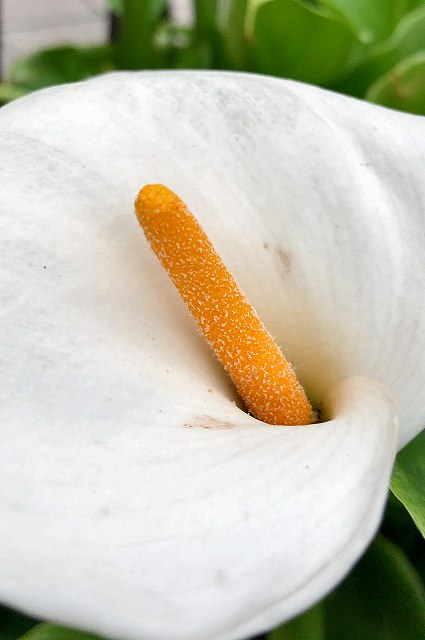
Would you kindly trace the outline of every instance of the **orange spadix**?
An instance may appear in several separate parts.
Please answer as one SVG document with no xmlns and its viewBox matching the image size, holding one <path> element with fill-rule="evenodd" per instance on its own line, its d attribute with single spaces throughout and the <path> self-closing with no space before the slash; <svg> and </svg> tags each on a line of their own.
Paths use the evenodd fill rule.
<svg viewBox="0 0 425 640">
<path fill-rule="evenodd" d="M 206 339 L 234 382 L 250 413 L 260 420 L 269 424 L 296 425 L 309 424 L 312 420 L 312 410 L 304 391 L 297 379 L 293 370 L 226 267 L 197 221 L 180 198 L 165 186 L 158 184 L 143 187 L 135 201 L 136 214 L 150 245 L 169 275 Z"/>
</svg>

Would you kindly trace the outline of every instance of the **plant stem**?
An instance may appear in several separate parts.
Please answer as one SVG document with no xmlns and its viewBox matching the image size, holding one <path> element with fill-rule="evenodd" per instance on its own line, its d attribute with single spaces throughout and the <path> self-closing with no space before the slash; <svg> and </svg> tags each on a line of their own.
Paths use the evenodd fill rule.
<svg viewBox="0 0 425 640">
<path fill-rule="evenodd" d="M 153 44 L 153 36 L 155 25 L 149 0 L 124 0 L 124 10 L 121 24 L 120 47 L 120 63 L 123 68 L 133 70 L 140 69 L 153 68 L 157 66 L 156 61 L 156 55 Z"/>
<path fill-rule="evenodd" d="M 195 7 L 196 29 L 200 38 L 209 37 L 211 32 L 215 29 L 216 20 L 217 0 L 195 0 Z"/>
</svg>

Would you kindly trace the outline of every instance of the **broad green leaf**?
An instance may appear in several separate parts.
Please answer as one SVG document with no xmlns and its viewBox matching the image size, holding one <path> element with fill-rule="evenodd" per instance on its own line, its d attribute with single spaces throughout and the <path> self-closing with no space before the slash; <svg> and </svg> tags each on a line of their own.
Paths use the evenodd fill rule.
<svg viewBox="0 0 425 640">
<path fill-rule="evenodd" d="M 425 591 L 422 583 L 412 564 L 400 549 L 382 536 L 378 536 L 366 554 L 342 584 L 325 600 L 326 640 L 423 640 L 425 636 Z"/>
<path fill-rule="evenodd" d="M 99 636 L 72 629 L 54 624 L 43 623 L 34 627 L 22 636 L 22 640 L 99 640 Z"/>
<path fill-rule="evenodd" d="M 10 75 L 12 83 L 30 90 L 34 90 L 51 85 L 82 80 L 94 75 L 113 70 L 112 55 L 112 48 L 107 46 L 100 46 L 83 48 L 66 46 L 41 51 L 19 60 L 12 67 Z"/>
<path fill-rule="evenodd" d="M 325 640 L 325 630 L 324 607 L 323 602 L 319 604 L 268 634 L 267 640 Z"/>
<path fill-rule="evenodd" d="M 25 615 L 0 605 L 0 640 L 15 640 L 38 623 L 39 622 Z"/>
<path fill-rule="evenodd" d="M 348 26 L 316 11 L 306 5 L 295 0 L 273 0 L 259 5 L 254 20 L 254 39 L 253 52 L 256 70 L 260 72 L 325 85 L 335 81 L 345 70 L 355 38 Z"/>
<path fill-rule="evenodd" d="M 334 85 L 335 89 L 354 96 L 363 97 L 370 86 L 375 80 L 389 71 L 404 59 L 420 51 L 425 50 L 425 4 L 418 9 L 406 15 L 400 22 L 390 38 L 371 48 L 355 68 L 350 71 L 344 79 Z"/>
<path fill-rule="evenodd" d="M 395 465 L 392 479 L 391 488 L 393 492 L 404 505 L 409 512 L 420 531 L 425 537 L 425 431 L 423 431 L 398 454 Z"/>
<path fill-rule="evenodd" d="M 423 3 L 416 0 L 329 0 L 321 0 L 323 5 L 336 10 L 346 19 L 362 42 L 367 43 L 375 42 L 389 37 L 404 14 Z"/>
</svg>

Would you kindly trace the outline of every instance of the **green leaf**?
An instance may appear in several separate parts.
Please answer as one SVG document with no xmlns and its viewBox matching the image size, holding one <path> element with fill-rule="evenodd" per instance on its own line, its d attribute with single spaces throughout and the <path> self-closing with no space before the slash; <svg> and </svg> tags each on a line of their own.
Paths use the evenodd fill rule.
<svg viewBox="0 0 425 640">
<path fill-rule="evenodd" d="M 394 468 L 391 486 L 392 491 L 408 510 L 421 533 L 425 536 L 425 431 L 423 431 L 398 454 Z"/>
<path fill-rule="evenodd" d="M 0 640 L 15 640 L 34 626 L 39 622 L 29 617 L 0 605 Z"/>
<path fill-rule="evenodd" d="M 254 18 L 254 39 L 253 52 L 256 71 L 305 81 L 327 86 L 342 74 L 345 70 L 355 38 L 348 26 L 296 0 L 272 0 L 259 5 Z"/>
<path fill-rule="evenodd" d="M 326 640 L 423 640 L 425 636 L 425 591 L 419 576 L 405 555 L 398 547 L 379 535 L 366 554 L 338 589 L 333 592 L 325 602 Z"/>
<path fill-rule="evenodd" d="M 325 640 L 325 630 L 324 607 L 323 602 L 319 604 L 287 623 L 270 632 L 267 637 L 270 640 Z"/>
<path fill-rule="evenodd" d="M 405 58 L 425 49 L 425 5 L 406 15 L 400 22 L 390 38 L 367 50 L 365 55 L 360 59 L 358 64 L 340 81 L 333 86 L 334 89 L 354 96 L 363 97 L 370 86 L 374 81 L 389 71 Z"/>
<path fill-rule="evenodd" d="M 99 640 L 99 636 L 68 628 L 53 624 L 43 623 L 34 627 L 24 635 L 22 636 L 22 640 Z"/>
<path fill-rule="evenodd" d="M 68 82 L 79 81 L 100 73 L 112 70 L 113 66 L 112 59 L 112 48 L 107 46 L 81 48 L 77 47 L 66 46 L 41 51 L 24 58 L 18 60 L 12 67 L 10 74 L 11 82 L 29 90 L 34 90 L 48 86 Z"/>
<path fill-rule="evenodd" d="M 360 41 L 367 43 L 375 42 L 387 38 L 391 35 L 402 16 L 422 3 L 417 0 L 330 0 L 322 0 L 323 5 L 338 11 L 348 22 L 355 32 Z"/>
</svg>

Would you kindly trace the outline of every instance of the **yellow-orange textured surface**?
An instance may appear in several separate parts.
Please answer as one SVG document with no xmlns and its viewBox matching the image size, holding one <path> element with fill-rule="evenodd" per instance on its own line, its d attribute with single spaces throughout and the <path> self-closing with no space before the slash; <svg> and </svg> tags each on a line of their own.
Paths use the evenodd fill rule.
<svg viewBox="0 0 425 640">
<path fill-rule="evenodd" d="M 153 250 L 170 276 L 190 312 L 197 322 L 203 334 L 234 382 L 250 413 L 263 422 L 271 424 L 294 425 L 311 423 L 312 412 L 309 402 L 291 367 L 226 267 L 197 221 L 179 197 L 163 185 L 146 185 L 140 192 L 135 203 L 137 217 Z"/>
</svg>

